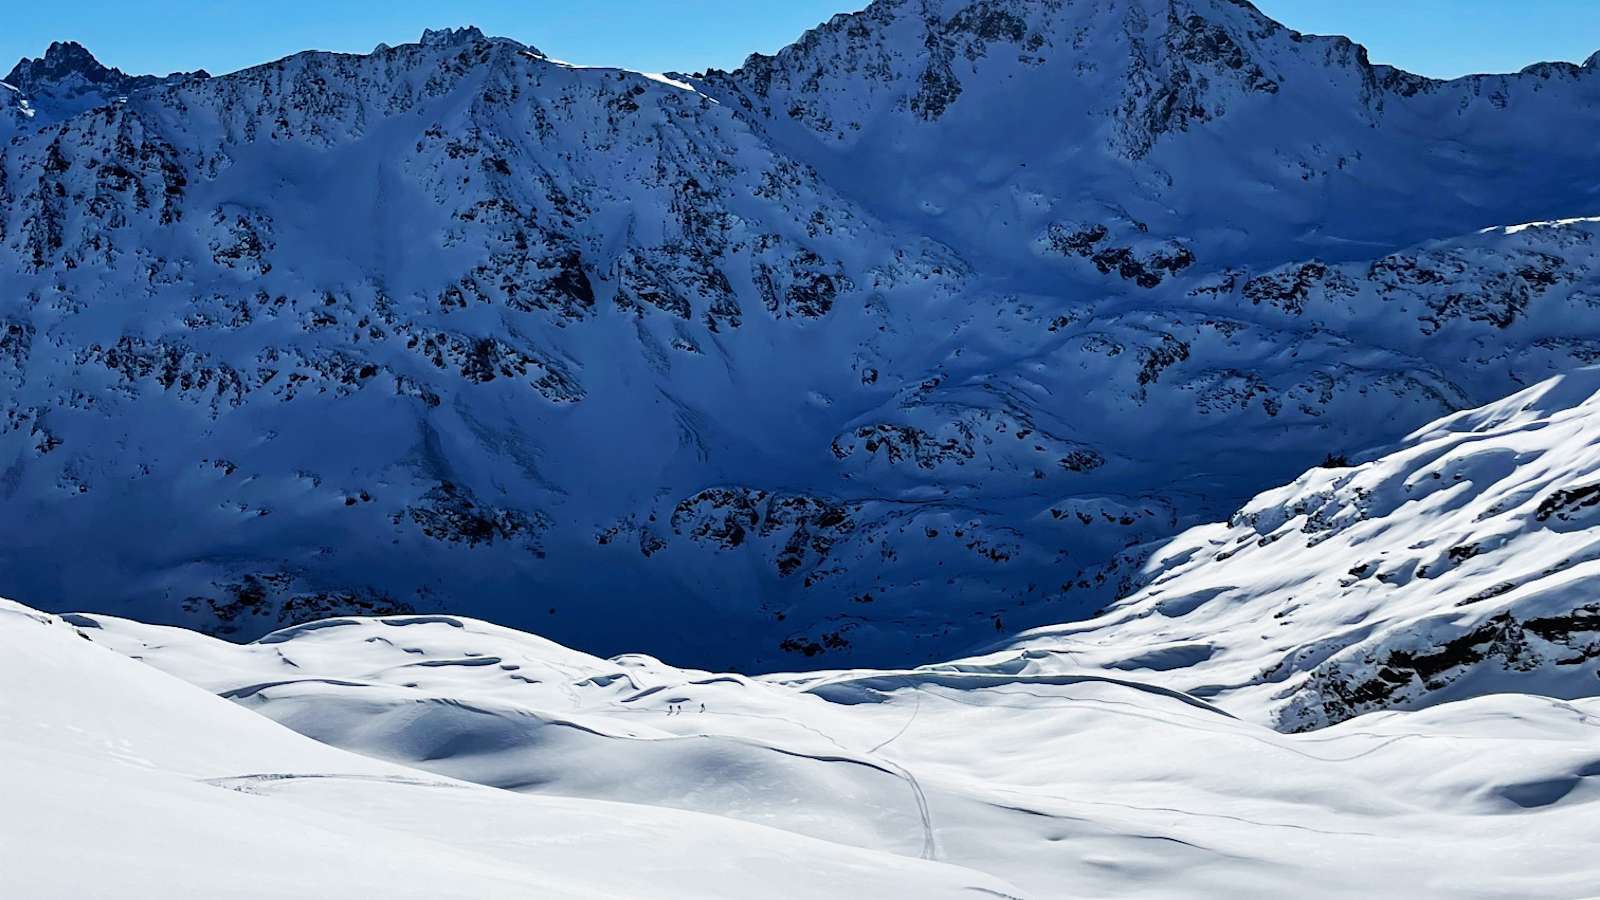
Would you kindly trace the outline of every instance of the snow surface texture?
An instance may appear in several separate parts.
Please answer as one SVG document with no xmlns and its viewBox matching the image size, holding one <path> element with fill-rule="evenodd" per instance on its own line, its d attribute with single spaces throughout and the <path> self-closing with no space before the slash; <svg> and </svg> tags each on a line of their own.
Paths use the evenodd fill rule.
<svg viewBox="0 0 1600 900">
<path fill-rule="evenodd" d="M 1105 668 L 1144 677 L 1210 700 L 1239 715 L 1287 729 L 1312 729 L 1374 709 L 1414 707 L 1505 690 L 1574 698 L 1595 695 L 1600 667 L 1600 369 L 1587 368 L 1545 382 L 1494 404 L 1439 420 L 1364 461 L 1314 469 L 1291 484 L 1256 497 L 1227 522 L 1196 528 L 1154 550 L 1134 578 L 1144 585 L 1093 620 L 1025 632 L 988 663 L 1046 657 L 1023 666 Z"/>
<path fill-rule="evenodd" d="M 961 868 L 973 890 L 1020 898 L 1128 896 L 1258 896 L 1577 897 L 1600 879 L 1600 702 L 1505 694 L 1410 713 L 1379 713 L 1311 734 L 1283 735 L 1176 692 L 1116 676 L 946 669 L 829 672 L 752 678 L 677 669 L 642 655 L 603 660 L 476 620 L 437 616 L 330 620 L 275 633 L 244 647 L 181 630 L 98 616 L 68 616 L 91 640 L 121 650 L 318 740 L 444 777 L 504 788 L 507 797 L 621 802 L 705 814 L 875 852 L 887 860 L 932 860 Z M 842 880 L 837 896 L 924 896 L 908 881 L 885 894 Z M 652 856 L 600 863 L 614 874 L 657 864 Z M 468 835 L 517 831 L 485 814 Z M 690 857 L 723 860 L 726 851 L 702 844 Z M 751 895 L 763 897 L 790 886 L 778 876 Z M 444 810 L 430 824 L 446 835 L 456 825 Z"/>
<path fill-rule="evenodd" d="M 380 761 L 319 744 L 183 682 L 83 641 L 77 629 L 6 600 L 0 603 L 0 798 L 0 895 L 33 900 L 75 900 L 79 898 L 490 897 L 616 898 L 667 897 L 1015 896 L 1005 881 L 948 865 L 844 846 L 735 820 L 654 806 L 515 794 Z"/>
<path fill-rule="evenodd" d="M 1600 357 L 1600 242 L 1593 216 L 1600 160 L 1600 69 L 1565 64 L 1439 83 L 1374 65 L 1348 40 L 1299 35 L 1230 0 L 880 0 L 736 71 L 662 77 L 562 65 L 525 46 L 463 28 L 361 56 L 309 52 L 235 74 L 131 80 L 67 44 L 17 68 L 0 100 L 0 217 L 0 592 L 51 609 L 90 607 L 242 638 L 334 613 L 468 612 L 604 653 L 642 648 L 682 663 L 749 670 L 944 660 L 1007 633 L 1082 617 L 1115 597 L 1118 581 L 1096 579 L 1121 551 L 1214 519 L 1324 458 L 1394 440 L 1416 426 Z"/>
</svg>

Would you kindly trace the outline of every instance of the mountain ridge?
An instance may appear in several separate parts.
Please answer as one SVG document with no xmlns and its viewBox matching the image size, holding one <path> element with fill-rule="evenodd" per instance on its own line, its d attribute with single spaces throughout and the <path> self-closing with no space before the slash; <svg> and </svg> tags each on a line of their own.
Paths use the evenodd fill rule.
<svg viewBox="0 0 1600 900">
<path fill-rule="evenodd" d="M 9 593 L 40 603 L 106 607 L 245 637 L 318 614 L 467 609 L 592 648 L 642 647 L 747 669 L 783 668 L 798 659 L 874 662 L 946 658 L 1002 632 L 1074 618 L 1109 601 L 1116 579 L 1095 583 L 1107 558 L 1213 517 L 1325 456 L 1387 442 L 1407 428 L 1597 357 L 1595 234 L 1586 220 L 1472 234 L 1455 203 L 1520 222 L 1578 215 L 1595 188 L 1580 147 L 1524 136 L 1544 192 L 1464 176 L 1493 156 L 1504 116 L 1545 117 L 1544 131 L 1578 129 L 1600 110 L 1587 77 L 1525 75 L 1502 109 L 1487 95 L 1448 115 L 1480 143 L 1424 197 L 1403 191 L 1406 171 L 1352 193 L 1389 156 L 1440 169 L 1399 121 L 1447 114 L 1392 102 L 1380 155 L 1365 123 L 1340 137 L 1367 157 L 1319 168 L 1333 140 L 1309 128 L 1311 69 L 1292 71 L 1276 92 L 1245 91 L 1222 41 L 1171 51 L 1164 17 L 1145 46 L 1157 73 L 1187 72 L 1192 96 L 1228 110 L 1162 134 L 1143 158 L 1112 155 L 1100 126 L 1056 129 L 1032 144 L 971 130 L 962 103 L 997 88 L 963 51 L 951 71 L 974 82 L 932 123 L 905 109 L 862 124 L 866 141 L 913 135 L 948 161 L 885 153 L 857 172 L 731 74 L 665 81 L 620 70 L 571 67 L 467 28 L 362 56 L 311 52 L 218 78 L 168 81 L 65 121 L 22 124 L 0 152 L 0 265 L 13 289 L 0 303 L 0 364 L 13 389 L 0 436 Z M 1099 71 L 1124 73 L 1124 20 L 1103 14 L 1141 4 L 1035 4 L 1112 28 Z M 1174 154 L 1222 161 L 1229 146 L 1256 148 L 1251 177 L 1215 180 L 1171 168 Z M 97 521 L 84 567 L 36 565 Z M 1286 116 L 1279 134 L 1238 129 L 1254 103 Z M 938 4 L 963 24 L 1018 4 Z M 888 37 L 880 49 L 913 69 L 923 42 Z M 977 59 L 1038 73 L 1012 61 L 1004 27 Z M 1089 107 L 1062 107 L 1057 123 L 1110 121 Z M 1326 233 L 1296 232 L 1296 223 L 1322 217 Z"/>
</svg>

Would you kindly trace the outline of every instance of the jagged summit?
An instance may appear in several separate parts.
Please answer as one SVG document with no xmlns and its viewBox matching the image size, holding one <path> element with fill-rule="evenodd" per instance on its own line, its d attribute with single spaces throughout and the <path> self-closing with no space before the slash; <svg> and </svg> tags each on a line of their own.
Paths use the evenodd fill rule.
<svg viewBox="0 0 1600 900">
<path fill-rule="evenodd" d="M 419 41 L 421 45 L 430 47 L 445 46 L 453 43 L 486 40 L 485 36 L 480 29 L 475 26 L 447 27 L 439 29 L 425 29 Z"/>
<path fill-rule="evenodd" d="M 41 58 L 22 58 L 3 80 L 22 90 L 32 91 L 44 85 L 62 82 L 74 76 L 89 84 L 100 84 L 125 81 L 129 76 L 119 70 L 104 66 L 87 49 L 77 42 L 52 42 Z"/>
<path fill-rule="evenodd" d="M 93 88 L 124 92 L 161 83 L 167 80 L 182 77 L 210 77 L 204 70 L 175 73 L 166 76 L 146 75 L 130 75 L 117 68 L 104 65 L 85 46 L 73 41 L 51 43 L 41 58 L 22 58 L 2 81 L 28 93 L 45 93 Z"/>
<path fill-rule="evenodd" d="M 52 43 L 41 57 L 21 59 L 1 82 L 11 85 L 28 101 L 33 112 L 28 117 L 31 125 L 41 126 L 67 118 L 89 109 L 122 99 L 133 92 L 183 80 L 210 78 L 204 70 L 175 73 L 166 76 L 130 75 L 117 68 L 104 65 L 84 45 L 71 41 Z"/>
<path fill-rule="evenodd" d="M 762 70 L 781 57 L 803 55 L 807 49 L 841 34 L 858 40 L 904 28 L 915 34 L 931 53 L 953 40 L 1026 42 L 1034 50 L 1045 48 L 1093 51 L 1094 22 L 1119 21 L 1180 51 L 1220 52 L 1230 68 L 1244 68 L 1253 61 L 1249 57 L 1275 39 L 1308 46 L 1316 52 L 1376 74 L 1379 81 L 1410 85 L 1455 81 L 1418 75 L 1390 65 L 1370 63 L 1367 48 L 1345 36 L 1304 33 L 1275 21 L 1248 0 L 875 0 L 859 11 L 840 13 L 805 33 L 794 43 L 772 54 L 752 53 L 739 68 Z M 1052 39 L 1064 35 L 1070 39 L 1063 45 Z M 1532 63 L 1528 68 L 1564 63 Z M 1497 77 L 1491 73 L 1461 78 Z"/>
<path fill-rule="evenodd" d="M 958 241 L 946 223 L 986 215 L 994 253 L 1005 254 L 1022 287 L 1038 290 L 1049 278 L 1024 249 L 1055 221 L 1185 239 L 1196 256 L 1224 266 L 1282 256 L 1246 223 L 1273 219 L 1299 255 L 1339 260 L 1406 245 L 1456 228 L 1587 215 L 1590 181 L 1578 173 L 1600 156 L 1583 136 L 1600 127 L 1600 79 L 1575 65 L 1534 67 L 1525 73 L 1438 81 L 1369 62 L 1365 49 L 1345 38 L 1307 35 L 1285 28 L 1246 3 L 1216 0 L 881 0 L 859 12 L 836 17 L 772 56 L 752 56 L 738 71 L 707 71 L 697 82 L 703 91 L 741 109 L 785 151 L 812 160 L 832 183 L 847 185 L 883 218 L 911 222 L 941 240 Z M 1536 172 L 1508 162 L 1506 144 L 1535 134 L 1548 152 L 1583 164 Z M 1411 202 L 1411 185 L 1450 182 L 1453 199 L 1438 198 L 1419 214 Z M 1421 150 L 1420 134 L 1449 135 L 1459 149 L 1441 159 Z M 1544 124 L 1570 120 L 1572 131 Z"/>
<path fill-rule="evenodd" d="M 508 46 L 542 57 L 546 55 L 537 49 L 513 38 L 498 36 L 486 36 L 478 27 L 469 25 L 457 27 L 446 27 L 438 29 L 425 29 L 418 42 L 420 46 L 432 49 L 454 47 L 485 43 Z"/>
</svg>

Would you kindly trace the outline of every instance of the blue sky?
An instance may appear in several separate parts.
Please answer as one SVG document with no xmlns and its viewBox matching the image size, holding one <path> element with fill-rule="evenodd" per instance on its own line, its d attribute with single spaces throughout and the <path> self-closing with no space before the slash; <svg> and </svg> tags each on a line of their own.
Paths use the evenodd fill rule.
<svg viewBox="0 0 1600 900">
<path fill-rule="evenodd" d="M 831 14 L 864 5 L 865 0 L 393 0 L 358 2 L 351 0 L 230 0 L 61 0 L 55 3 L 18 3 L 6 12 L 0 36 L 0 76 L 20 57 L 37 55 L 53 39 L 73 39 L 85 44 L 105 62 L 135 73 L 205 68 L 217 74 L 310 48 L 366 52 L 376 43 L 414 40 L 424 27 L 468 23 L 533 44 L 554 57 L 587 64 L 616 65 L 652 71 L 734 67 L 749 51 L 774 51 Z M 1600 0 L 1255 0 L 1266 13 L 1304 32 L 1345 34 L 1370 47 L 1374 60 L 1441 77 L 1484 71 L 1512 71 L 1538 59 L 1582 60 L 1600 47 Z"/>
</svg>

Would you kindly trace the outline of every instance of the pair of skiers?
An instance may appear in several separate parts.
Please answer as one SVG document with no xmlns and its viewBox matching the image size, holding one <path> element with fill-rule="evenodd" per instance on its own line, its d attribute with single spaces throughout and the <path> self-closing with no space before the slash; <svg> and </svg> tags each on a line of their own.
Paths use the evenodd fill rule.
<svg viewBox="0 0 1600 900">
<path fill-rule="evenodd" d="M 683 704 L 670 704 L 667 713 L 669 716 L 674 715 L 681 715 L 683 712 Z M 706 713 L 706 705 L 701 702 L 699 709 L 700 713 Z"/>
</svg>

